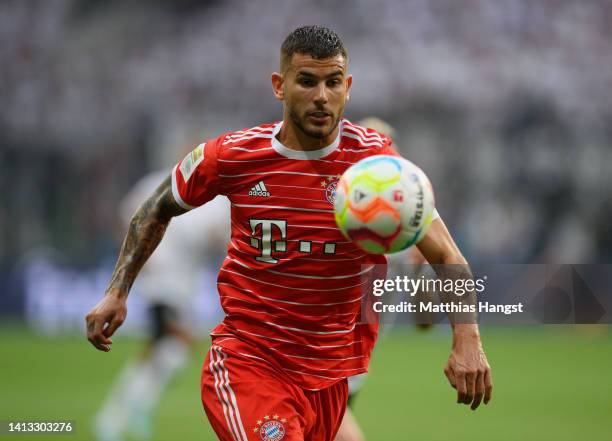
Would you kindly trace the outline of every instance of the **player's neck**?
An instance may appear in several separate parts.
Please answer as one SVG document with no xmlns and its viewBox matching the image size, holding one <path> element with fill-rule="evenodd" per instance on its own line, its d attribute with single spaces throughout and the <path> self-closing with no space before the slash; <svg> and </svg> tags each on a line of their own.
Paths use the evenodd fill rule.
<svg viewBox="0 0 612 441">
<path fill-rule="evenodd" d="M 327 137 L 321 138 L 317 138 L 311 137 L 305 134 L 291 122 L 289 118 L 286 118 L 283 122 L 281 129 L 277 136 L 278 141 L 286 147 L 293 150 L 300 151 L 312 151 L 322 149 L 333 143 L 338 136 L 339 126 L 336 127 Z"/>
</svg>

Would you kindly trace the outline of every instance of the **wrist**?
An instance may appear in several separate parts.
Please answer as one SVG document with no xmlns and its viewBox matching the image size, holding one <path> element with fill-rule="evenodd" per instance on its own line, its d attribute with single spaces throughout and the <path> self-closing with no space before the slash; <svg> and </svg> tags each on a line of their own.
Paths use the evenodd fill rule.
<svg viewBox="0 0 612 441">
<path fill-rule="evenodd" d="M 105 297 L 111 297 L 118 300 L 125 301 L 127 298 L 128 294 L 127 290 L 125 290 L 117 288 L 108 288 L 105 293 Z"/>
<path fill-rule="evenodd" d="M 480 343 L 480 336 L 478 326 L 477 324 L 455 324 L 453 327 L 453 345 L 460 343 Z"/>
</svg>

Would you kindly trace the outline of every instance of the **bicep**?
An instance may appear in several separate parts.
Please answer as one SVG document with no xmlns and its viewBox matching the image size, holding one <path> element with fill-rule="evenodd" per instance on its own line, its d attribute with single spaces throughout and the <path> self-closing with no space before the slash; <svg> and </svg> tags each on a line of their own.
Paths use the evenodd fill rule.
<svg viewBox="0 0 612 441">
<path fill-rule="evenodd" d="M 441 218 L 437 217 L 432 223 L 426 235 L 417 245 L 418 248 L 426 259 L 431 264 L 448 264 L 452 263 L 463 264 L 466 262 L 446 226 Z"/>
</svg>

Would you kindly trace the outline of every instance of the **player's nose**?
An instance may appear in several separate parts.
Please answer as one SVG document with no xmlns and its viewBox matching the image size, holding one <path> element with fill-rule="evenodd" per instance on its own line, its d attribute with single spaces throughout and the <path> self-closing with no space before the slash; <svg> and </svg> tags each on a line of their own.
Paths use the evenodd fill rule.
<svg viewBox="0 0 612 441">
<path fill-rule="evenodd" d="M 315 93 L 315 102 L 318 104 L 323 104 L 327 103 L 328 99 L 327 98 L 327 89 L 325 85 L 326 84 L 321 84 L 317 86 Z"/>
</svg>

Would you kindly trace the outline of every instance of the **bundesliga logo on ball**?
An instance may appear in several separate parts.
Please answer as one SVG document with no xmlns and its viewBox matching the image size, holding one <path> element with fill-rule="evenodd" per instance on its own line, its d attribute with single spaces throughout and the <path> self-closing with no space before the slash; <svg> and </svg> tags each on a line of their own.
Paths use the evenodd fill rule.
<svg viewBox="0 0 612 441">
<path fill-rule="evenodd" d="M 429 180 L 423 171 L 411 162 L 399 157 L 384 155 L 377 155 L 360 161 L 346 170 L 338 184 L 335 197 L 334 209 L 336 222 L 343 234 L 366 252 L 374 254 L 394 253 L 405 249 L 419 242 L 425 235 L 433 219 L 434 207 L 434 194 Z"/>
</svg>

